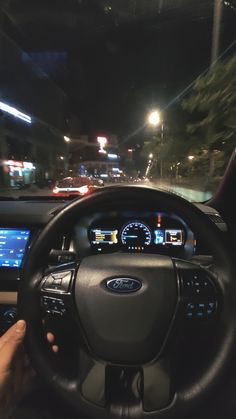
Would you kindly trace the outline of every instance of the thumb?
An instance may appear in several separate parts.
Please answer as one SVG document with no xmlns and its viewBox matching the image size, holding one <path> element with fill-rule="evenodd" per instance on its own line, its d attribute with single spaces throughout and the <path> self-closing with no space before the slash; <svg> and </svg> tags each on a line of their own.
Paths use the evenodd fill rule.
<svg viewBox="0 0 236 419">
<path fill-rule="evenodd" d="M 26 324 L 24 320 L 20 320 L 10 328 L 1 338 L 0 355 L 0 375 L 7 372 L 9 369 L 15 353 L 22 342 L 25 335 L 26 328 Z"/>
</svg>

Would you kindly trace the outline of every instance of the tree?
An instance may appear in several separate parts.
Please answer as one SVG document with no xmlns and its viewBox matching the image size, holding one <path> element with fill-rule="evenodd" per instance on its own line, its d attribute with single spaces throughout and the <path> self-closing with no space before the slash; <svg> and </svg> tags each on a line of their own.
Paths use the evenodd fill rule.
<svg viewBox="0 0 236 419">
<path fill-rule="evenodd" d="M 182 108 L 190 112 L 195 120 L 191 123 L 187 124 L 187 133 L 195 136 L 197 149 L 201 148 L 208 151 L 209 163 L 209 175 L 212 176 L 215 171 L 215 156 L 217 152 L 221 152 L 222 158 L 226 161 L 236 142 L 236 55 L 224 62 L 220 62 L 203 76 L 198 78 L 194 85 L 192 95 L 182 102 Z"/>
</svg>

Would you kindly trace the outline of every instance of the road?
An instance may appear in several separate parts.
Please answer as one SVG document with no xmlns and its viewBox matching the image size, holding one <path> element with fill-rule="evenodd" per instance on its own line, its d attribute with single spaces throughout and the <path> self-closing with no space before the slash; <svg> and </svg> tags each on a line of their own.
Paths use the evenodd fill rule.
<svg viewBox="0 0 236 419">
<path fill-rule="evenodd" d="M 170 185 L 158 182 L 147 182 L 143 183 L 135 183 L 135 185 L 139 185 L 152 186 L 169 191 L 173 192 L 181 196 L 190 201 L 195 202 L 202 202 L 206 201 L 211 198 L 212 195 L 211 192 L 207 192 L 201 191 L 197 189 L 179 186 L 180 185 Z M 51 189 L 44 188 L 42 189 L 33 186 L 29 188 L 21 190 L 10 190 L 0 191 L 0 196 L 5 197 L 11 197 L 16 198 L 24 196 L 51 196 Z M 113 184 L 109 184 L 110 187 Z"/>
</svg>

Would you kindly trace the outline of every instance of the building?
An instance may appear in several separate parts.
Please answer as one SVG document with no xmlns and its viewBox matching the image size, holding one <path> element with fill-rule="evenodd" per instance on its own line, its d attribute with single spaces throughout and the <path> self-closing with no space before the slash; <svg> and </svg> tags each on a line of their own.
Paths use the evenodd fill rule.
<svg viewBox="0 0 236 419">
<path fill-rule="evenodd" d="M 69 166 L 69 172 L 74 176 L 82 175 L 98 177 L 109 180 L 120 177 L 120 160 L 118 142 L 117 136 L 113 135 L 107 137 L 107 143 L 102 151 L 98 141 L 93 138 L 89 139 L 86 135 L 74 138 L 70 137 L 70 141 L 68 142 Z"/>
</svg>

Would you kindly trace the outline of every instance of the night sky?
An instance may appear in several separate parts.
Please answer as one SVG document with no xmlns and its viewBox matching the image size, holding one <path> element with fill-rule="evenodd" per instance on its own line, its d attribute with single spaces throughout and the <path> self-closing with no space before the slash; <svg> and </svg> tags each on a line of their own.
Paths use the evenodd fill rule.
<svg viewBox="0 0 236 419">
<path fill-rule="evenodd" d="M 59 88 L 67 98 L 63 111 L 65 119 L 74 116 L 79 118 L 79 132 L 93 136 L 97 133 L 117 134 L 122 142 L 126 139 L 142 125 L 149 110 L 155 107 L 165 109 L 164 118 L 171 121 L 176 106 L 167 107 L 168 103 L 202 72 L 209 66 L 211 53 L 211 42 L 213 2 L 208 0 L 190 1 L 179 0 L 179 5 L 171 0 L 166 1 L 166 9 L 160 9 L 161 1 L 152 2 L 159 7 L 158 13 L 146 10 L 144 4 L 151 4 L 151 2 L 137 2 L 140 6 L 140 14 L 131 19 L 115 12 L 116 0 L 107 2 L 83 1 L 77 2 L 60 0 L 55 7 L 48 8 L 48 2 L 38 2 L 39 11 L 31 8 L 33 4 L 24 0 L 20 9 L 17 1 L 11 2 L 7 13 L 11 26 L 11 35 L 15 35 L 20 45 L 46 73 L 50 80 L 49 84 Z M 221 32 L 221 53 L 236 37 L 236 5 L 230 0 L 230 7 L 224 5 Z M 52 125 L 56 122 L 50 114 L 51 104 L 45 117 L 52 120 Z M 112 6 L 111 16 L 108 15 L 108 5 Z M 41 109 L 37 111 L 37 106 L 32 105 L 36 113 L 41 113 Z M 137 141 L 135 135 L 127 142 Z M 80 5 L 80 10 L 75 9 L 75 3 Z M 71 6 L 66 13 L 63 8 Z M 103 4 L 103 9 L 96 6 Z"/>
</svg>

